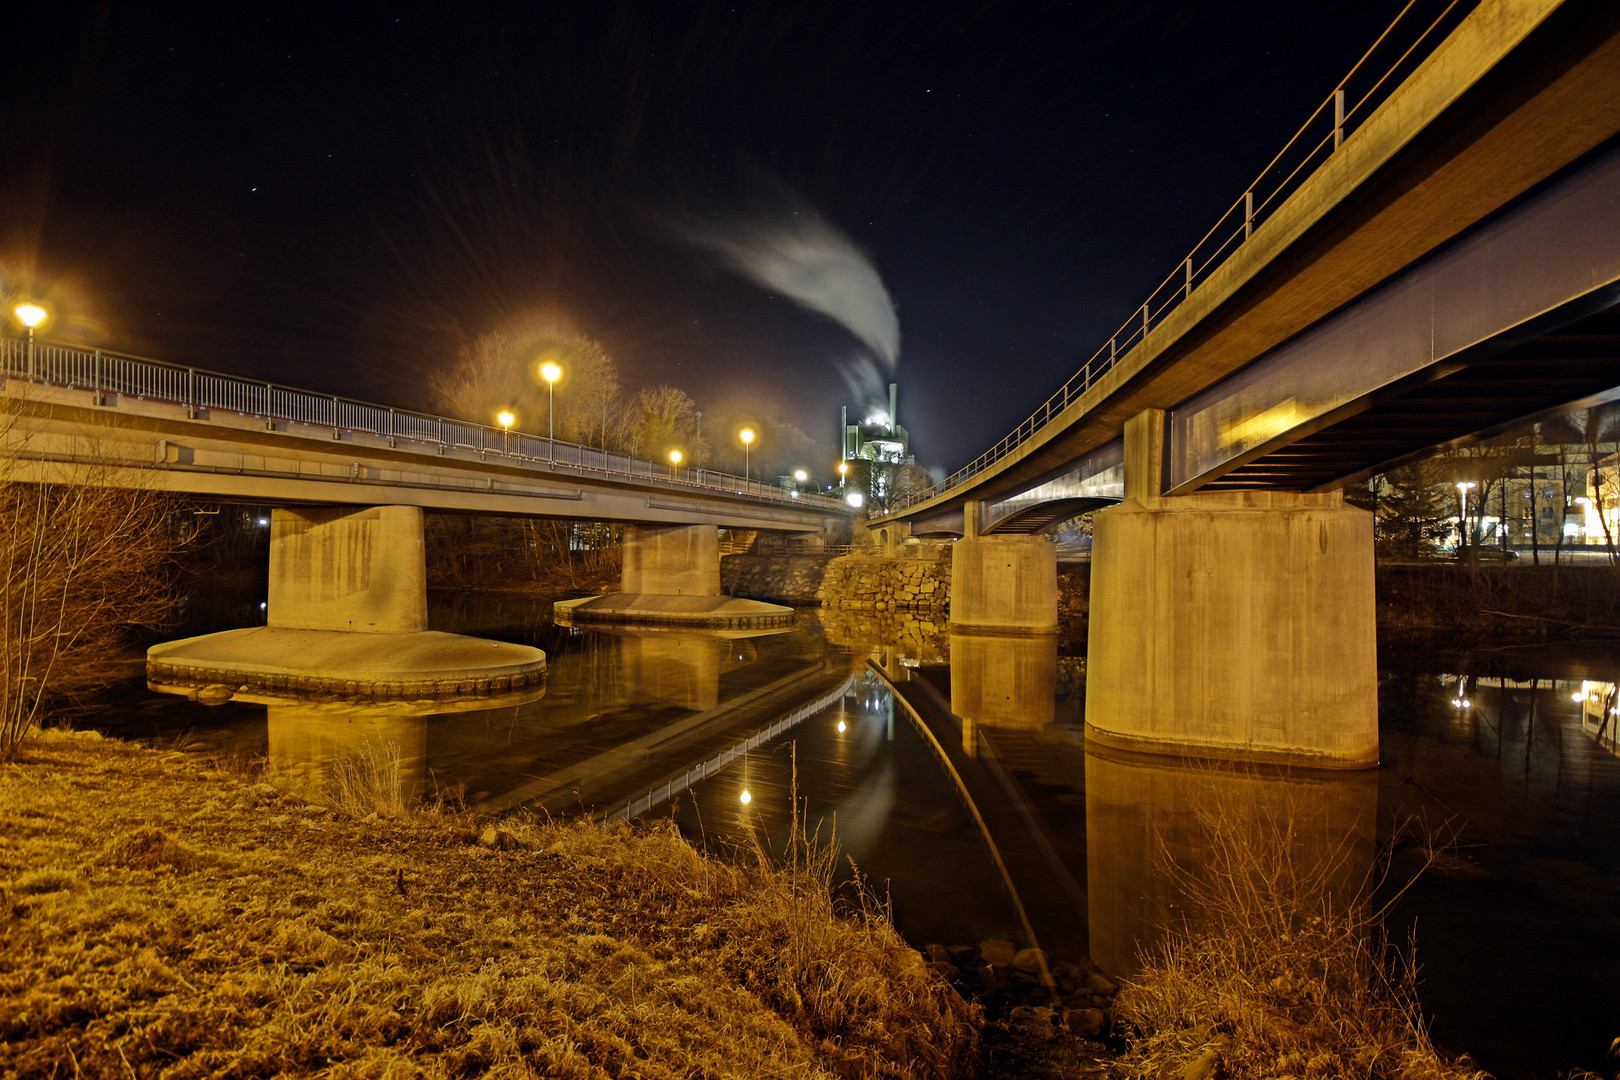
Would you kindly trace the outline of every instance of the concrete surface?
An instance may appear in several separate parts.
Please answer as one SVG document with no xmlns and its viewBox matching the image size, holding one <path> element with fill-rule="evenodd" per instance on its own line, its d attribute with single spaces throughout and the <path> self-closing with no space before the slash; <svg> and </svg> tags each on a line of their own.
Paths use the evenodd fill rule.
<svg viewBox="0 0 1620 1080">
<path fill-rule="evenodd" d="M 279 696 L 319 693 L 385 698 L 434 698 L 508 693 L 544 681 L 546 666 L 544 651 L 533 647 L 434 631 L 392 634 L 258 627 L 226 631 L 152 646 L 147 655 L 147 681 L 157 691 L 185 693 L 199 686 L 218 684 Z"/>
</svg>

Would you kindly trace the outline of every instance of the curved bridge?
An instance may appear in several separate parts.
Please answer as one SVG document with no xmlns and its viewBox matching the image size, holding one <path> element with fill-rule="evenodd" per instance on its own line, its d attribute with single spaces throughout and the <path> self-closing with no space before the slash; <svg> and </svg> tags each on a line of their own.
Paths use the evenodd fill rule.
<svg viewBox="0 0 1620 1080">
<path fill-rule="evenodd" d="M 1371 517 L 1342 503 L 1345 484 L 1525 421 L 1620 397 L 1620 5 L 1575 0 L 1481 0 L 1436 43 L 1432 26 L 1407 45 L 1399 23 L 1381 42 L 1397 55 L 1387 69 L 1365 59 L 1169 279 L 1033 417 L 955 476 L 870 523 L 891 546 L 908 534 L 961 536 L 953 554 L 953 623 L 1036 632 L 1056 622 L 1054 554 L 1038 534 L 1081 510 L 1118 503 L 1095 517 L 1087 709 L 1090 738 L 1127 749 L 1162 749 L 1340 767 L 1373 764 L 1377 756 Z"/>
</svg>

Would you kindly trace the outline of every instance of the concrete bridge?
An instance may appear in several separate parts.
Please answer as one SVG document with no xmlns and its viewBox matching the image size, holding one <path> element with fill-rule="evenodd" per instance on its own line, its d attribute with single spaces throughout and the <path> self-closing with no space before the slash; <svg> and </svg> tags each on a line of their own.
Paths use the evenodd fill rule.
<svg viewBox="0 0 1620 1080">
<path fill-rule="evenodd" d="M 1078 513 L 1107 506 L 1095 519 L 1087 707 L 1088 734 L 1097 745 L 1343 767 L 1371 766 L 1378 759 L 1371 516 L 1342 502 L 1343 486 L 1448 446 L 1484 438 L 1513 424 L 1618 396 L 1620 336 L 1620 6 L 1577 0 L 1483 0 L 1438 42 L 1406 41 L 1399 23 L 1381 44 L 1397 56 L 1383 78 L 1375 49 L 1183 263 L 1086 365 L 1014 432 L 954 476 L 872 523 L 890 548 L 909 535 L 954 535 L 952 621 L 961 628 L 1040 633 L 1056 626 L 1055 552 L 1042 533 Z M 1349 89 L 1372 79 L 1377 89 L 1363 96 Z"/>
<path fill-rule="evenodd" d="M 478 677 L 466 667 L 466 642 L 424 637 L 427 633 L 423 516 L 425 509 L 625 522 L 624 592 L 671 600 L 683 611 L 720 596 L 718 527 L 820 534 L 832 531 L 852 513 L 842 501 L 702 469 L 679 468 L 516 432 L 100 351 L 0 339 L 0 450 L 8 477 L 25 482 L 77 483 L 182 493 L 229 501 L 272 504 L 268 629 L 297 632 L 276 645 L 289 655 L 266 688 L 304 690 L 387 684 L 400 694 L 451 693 Z M 252 681 L 246 652 L 271 646 L 229 639 L 208 644 L 205 668 L 213 681 Z M 335 669 L 324 657 L 355 652 L 355 640 L 308 635 L 357 634 L 392 635 L 385 649 L 364 647 Z M 183 684 L 190 669 L 172 656 L 160 677 Z"/>
</svg>

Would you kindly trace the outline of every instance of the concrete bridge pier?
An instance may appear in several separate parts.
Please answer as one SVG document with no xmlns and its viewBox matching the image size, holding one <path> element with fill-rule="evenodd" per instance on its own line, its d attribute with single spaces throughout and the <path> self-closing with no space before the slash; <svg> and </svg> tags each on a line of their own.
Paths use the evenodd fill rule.
<svg viewBox="0 0 1620 1080">
<path fill-rule="evenodd" d="M 622 542 L 623 564 L 620 593 L 556 602 L 553 611 L 558 622 L 567 625 L 589 623 L 632 625 L 700 626 L 727 629 L 760 629 L 792 626 L 794 616 L 791 607 L 722 595 L 718 530 L 712 525 L 639 525 L 626 527 Z"/>
<path fill-rule="evenodd" d="M 423 511 L 413 506 L 277 509 L 273 510 L 266 626 L 220 632 L 154 646 L 148 650 L 147 678 L 154 690 L 192 694 L 203 688 L 274 698 L 338 695 L 346 697 L 432 699 L 516 694 L 532 696 L 545 676 L 545 653 L 532 647 L 428 630 Z"/>
<path fill-rule="evenodd" d="M 1152 409 L 1126 423 L 1126 500 L 1097 514 L 1094 525 L 1086 712 L 1088 737 L 1096 746 L 1340 769 L 1374 766 L 1378 752 L 1372 519 L 1370 513 L 1345 505 L 1341 493 L 1225 492 L 1163 497 L 1164 413 Z"/>
<path fill-rule="evenodd" d="M 1058 630 L 1057 560 L 1055 544 L 1045 536 L 1001 535 L 979 536 L 976 504 L 965 507 L 965 535 L 952 546 L 950 625 L 953 630 L 1024 634 L 1053 634 Z"/>
</svg>

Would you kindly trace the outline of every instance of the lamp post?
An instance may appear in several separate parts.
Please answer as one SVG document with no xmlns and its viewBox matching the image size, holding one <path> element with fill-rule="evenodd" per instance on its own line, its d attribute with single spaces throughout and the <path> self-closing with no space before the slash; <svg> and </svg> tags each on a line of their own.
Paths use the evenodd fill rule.
<svg viewBox="0 0 1620 1080">
<path fill-rule="evenodd" d="M 1474 482 L 1466 481 L 1456 483 L 1459 493 L 1460 511 L 1458 553 L 1460 557 L 1466 545 L 1467 513 L 1467 492 L 1477 486 Z"/>
<path fill-rule="evenodd" d="M 671 480 L 675 479 L 679 465 L 683 457 L 682 452 L 678 449 L 674 449 L 669 452 L 668 458 L 671 464 Z"/>
<path fill-rule="evenodd" d="M 563 373 L 561 368 L 553 362 L 549 361 L 540 366 L 540 374 L 547 384 L 548 388 L 548 460 L 554 460 L 554 385 L 561 377 Z"/>
<path fill-rule="evenodd" d="M 35 377 L 36 371 L 34 336 L 36 327 L 48 317 L 48 312 L 41 306 L 31 303 L 23 303 L 14 308 L 14 312 L 18 319 L 24 324 L 28 331 L 27 352 L 27 373 L 30 378 Z"/>
<path fill-rule="evenodd" d="M 745 483 L 750 479 L 751 453 L 751 444 L 756 434 L 752 428 L 744 428 L 738 434 L 745 447 Z"/>
<path fill-rule="evenodd" d="M 841 461 L 838 466 L 838 471 L 840 475 L 840 481 L 839 490 L 841 496 L 845 493 L 847 478 L 847 474 L 849 470 L 849 465 L 847 461 Z"/>
<path fill-rule="evenodd" d="M 497 420 L 503 428 L 503 456 L 509 456 L 509 429 L 515 420 L 514 414 L 508 410 L 502 410 L 497 416 Z"/>
</svg>

